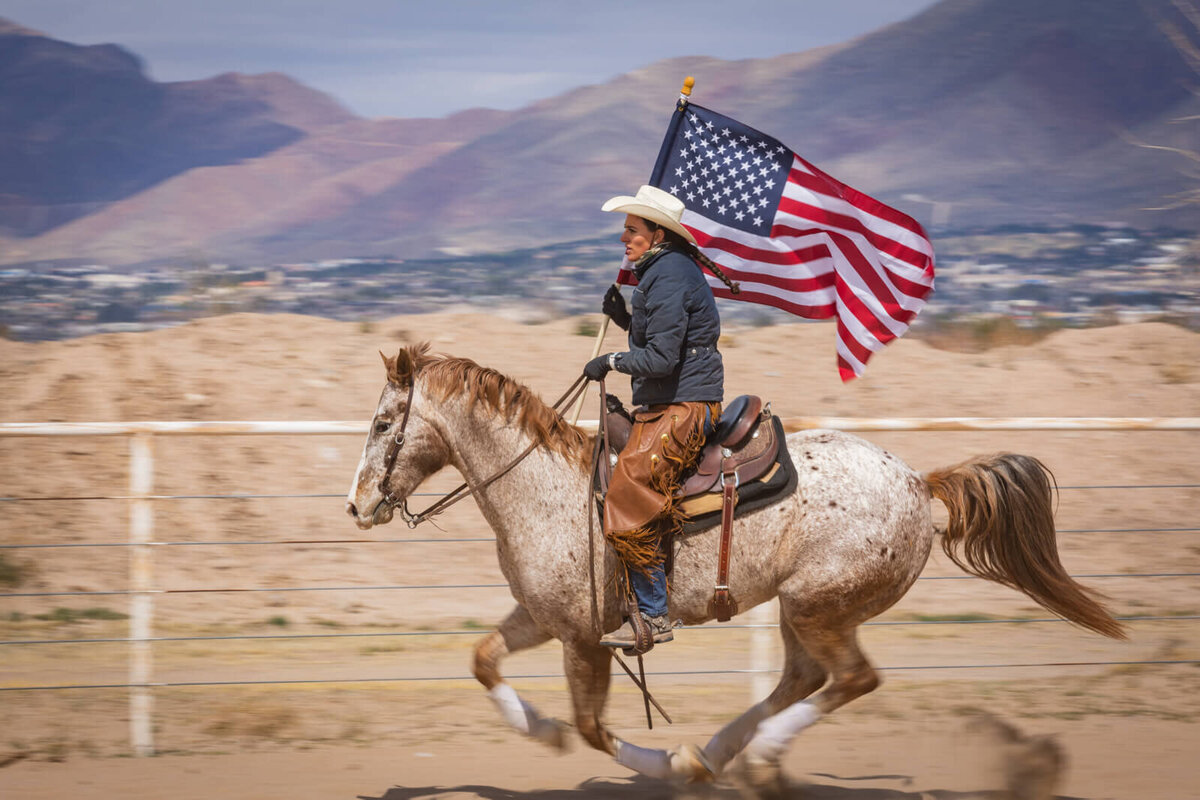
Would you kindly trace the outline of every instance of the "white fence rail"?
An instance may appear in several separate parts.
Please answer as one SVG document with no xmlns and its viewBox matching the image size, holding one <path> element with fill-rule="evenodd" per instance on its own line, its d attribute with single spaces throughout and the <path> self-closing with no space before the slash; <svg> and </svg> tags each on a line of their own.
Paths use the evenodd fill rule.
<svg viewBox="0 0 1200 800">
<path fill-rule="evenodd" d="M 135 754 L 142 756 L 153 754 L 153 675 L 152 642 L 160 640 L 153 636 L 153 596 L 164 591 L 152 589 L 154 530 L 154 437 L 159 436 L 297 435 L 364 435 L 369 425 L 364 421 L 149 421 L 142 422 L 0 423 L 0 438 L 29 437 L 130 437 L 129 495 L 109 498 L 129 501 L 130 591 L 116 593 L 130 596 L 129 644 L 130 734 Z M 944 431 L 1200 431 L 1200 417 L 1088 417 L 990 418 L 986 417 L 920 418 L 793 417 L 783 419 L 786 430 L 827 429 L 860 432 Z M 769 606 L 762 606 L 749 615 L 754 634 L 751 645 L 752 671 L 756 675 L 754 693 L 765 694 L 767 670 L 758 662 L 763 661 L 775 627 L 770 623 Z M 583 427 L 595 428 L 595 420 L 582 422 Z M 1180 528 L 1168 530 L 1193 531 L 1197 529 Z"/>
</svg>

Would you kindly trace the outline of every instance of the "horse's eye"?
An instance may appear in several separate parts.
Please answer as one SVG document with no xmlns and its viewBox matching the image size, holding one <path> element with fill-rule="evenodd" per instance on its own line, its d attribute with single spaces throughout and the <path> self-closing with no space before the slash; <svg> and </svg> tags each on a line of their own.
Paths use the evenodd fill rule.
<svg viewBox="0 0 1200 800">
<path fill-rule="evenodd" d="M 390 426 L 390 422 L 383 420 L 379 420 L 374 424 L 374 429 L 376 433 L 381 434 L 385 433 L 389 430 Z"/>
</svg>

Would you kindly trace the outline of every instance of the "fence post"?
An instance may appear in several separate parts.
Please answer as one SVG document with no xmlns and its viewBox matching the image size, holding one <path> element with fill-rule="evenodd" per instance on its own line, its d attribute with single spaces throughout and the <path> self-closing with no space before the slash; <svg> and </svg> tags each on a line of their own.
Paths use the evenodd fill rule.
<svg viewBox="0 0 1200 800">
<path fill-rule="evenodd" d="M 756 703 L 766 698 L 773 688 L 773 680 L 770 672 L 772 644 L 777 634 L 772 627 L 778 620 L 778 601 L 774 599 L 756 606 L 748 612 L 749 623 L 757 627 L 751 628 L 751 641 L 750 645 L 752 677 L 751 686 L 751 702 Z"/>
<path fill-rule="evenodd" d="M 131 593 L 130 598 L 130 652 L 129 681 L 131 685 L 130 704 L 130 729 L 132 748 L 137 757 L 154 755 L 152 718 L 153 702 L 150 685 L 152 670 L 151 632 L 152 628 L 152 561 L 153 511 L 149 497 L 153 489 L 154 461 L 153 433 L 145 432 L 133 433 L 130 442 L 130 551 Z"/>
</svg>

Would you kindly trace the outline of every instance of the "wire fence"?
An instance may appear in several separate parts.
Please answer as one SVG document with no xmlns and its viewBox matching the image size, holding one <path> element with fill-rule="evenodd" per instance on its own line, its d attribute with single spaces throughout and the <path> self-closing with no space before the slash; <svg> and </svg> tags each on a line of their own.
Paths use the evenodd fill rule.
<svg viewBox="0 0 1200 800">
<path fill-rule="evenodd" d="M 43 550 L 76 548 L 124 548 L 131 552 L 129 588 L 109 590 L 0 591 L 0 599 L 117 596 L 130 598 L 130 636 L 86 638 L 13 638 L 0 641 L 0 650 L 14 647 L 126 645 L 130 648 L 129 680 L 125 682 L 2 685 L 0 693 L 113 689 L 130 690 L 131 738 L 137 755 L 153 754 L 149 693 L 158 688 L 359 683 L 427 682 L 471 679 L 467 674 L 425 674 L 408 676 L 221 680 L 155 681 L 152 672 L 152 645 L 177 642 L 304 640 L 343 640 L 403 637 L 477 637 L 487 632 L 475 629 L 163 636 L 151 636 L 151 598 L 158 595 L 258 593 L 410 591 L 443 592 L 505 589 L 506 583 L 482 582 L 320 586 L 155 587 L 149 583 L 153 551 L 164 548 L 395 545 L 453 545 L 496 542 L 491 536 L 366 538 L 317 538 L 174 541 L 153 538 L 155 504 L 186 500 L 218 501 L 332 499 L 344 496 L 339 493 L 242 493 L 153 494 L 153 437 L 161 435 L 361 435 L 367 425 L 356 422 L 225 422 L 203 423 L 150 422 L 146 423 L 104 423 L 0 424 L 0 437 L 53 436 L 125 436 L 130 441 L 130 489 L 128 493 L 0 496 L 2 504 L 93 501 L 129 503 L 130 540 L 119 542 L 59 542 L 19 541 L 0 544 L 0 550 Z M 841 418 L 804 418 L 787 422 L 790 429 L 814 427 L 856 431 L 1010 431 L 1014 430 L 1107 431 L 1200 431 L 1200 418 L 861 419 Z M 1162 658 L 1139 660 L 1098 658 L 1072 661 L 1033 661 L 881 666 L 883 671 L 930 671 L 1195 664 L 1198 660 Z M 990 617 L 963 619 L 873 620 L 866 627 L 1067 624 L 1054 617 Z M 1199 483 L 1108 483 L 1059 486 L 1065 492 L 1126 491 L 1189 491 L 1200 489 Z M 1074 535 L 1155 534 L 1186 535 L 1200 533 L 1191 519 L 1178 527 L 1063 528 L 1058 533 Z M 1200 578 L 1200 572 L 1178 570 L 1155 572 L 1082 572 L 1072 577 L 1089 580 L 1182 580 Z M 649 674 L 665 676 L 710 675 L 768 675 L 779 671 L 758 662 L 745 669 L 660 670 Z M 1193 625 L 1200 615 L 1182 613 L 1167 615 L 1134 615 L 1117 618 L 1125 624 Z M 767 622 L 737 625 L 723 624 L 719 631 L 746 630 L 759 637 L 772 635 L 777 626 Z M 974 581 L 970 575 L 922 575 L 918 581 Z M 562 678 L 562 672 L 509 675 L 513 678 Z"/>
</svg>

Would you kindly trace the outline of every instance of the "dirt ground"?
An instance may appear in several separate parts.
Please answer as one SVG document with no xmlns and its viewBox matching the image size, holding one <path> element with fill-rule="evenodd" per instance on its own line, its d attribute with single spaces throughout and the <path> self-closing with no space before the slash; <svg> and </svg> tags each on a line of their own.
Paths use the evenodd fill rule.
<svg viewBox="0 0 1200 800">
<path fill-rule="evenodd" d="M 190 798 L 569 799 L 745 796 L 734 774 L 712 787 L 683 789 L 640 778 L 581 745 L 560 757 L 507 731 L 468 671 L 470 646 L 513 605 L 499 574 L 489 531 L 470 503 L 459 504 L 429 530 L 392 525 L 361 534 L 341 511 L 362 444 L 361 436 L 159 436 L 154 447 L 155 502 L 152 585 L 167 592 L 154 596 L 153 665 L 154 758 L 130 758 L 129 692 L 122 688 L 28 690 L 29 686 L 109 686 L 129 681 L 129 644 L 69 642 L 129 637 L 127 595 L 130 579 L 128 500 L 0 500 L 0 640 L 37 643 L 0 645 L 0 798 Z M 911 593 L 862 633 L 864 648 L 884 675 L 884 686 L 819 723 L 796 741 L 785 762 L 797 797 L 831 800 L 1000 798 L 1006 775 L 1031 752 L 1062 760 L 1054 796 L 1084 800 L 1173 800 L 1200 797 L 1200 536 L 1197 432 L 1075 432 L 864 433 L 922 471 L 998 449 L 1029 453 L 1050 465 L 1060 486 L 1059 547 L 1068 570 L 1108 596 L 1114 614 L 1133 618 L 1128 642 L 1107 641 L 1052 619 L 1020 594 L 964 576 L 937 553 Z M 154 332 L 35 344 L 0 341 L 0 422 L 164 420 L 363 420 L 363 434 L 384 378 L 378 354 L 418 340 L 504 371 L 551 400 L 570 382 L 592 349 L 575 318 L 533 323 L 505 316 L 461 313 L 352 324 L 290 316 L 233 315 Z M 831 324 L 726 329 L 727 394 L 760 393 L 780 416 L 1196 416 L 1200 408 L 1200 336 L 1162 323 L 1060 332 L 1032 345 L 975 353 L 938 350 L 910 337 L 877 355 L 864 378 L 842 386 L 836 377 Z M 763 679 L 747 673 L 760 649 L 776 669 L 781 649 L 738 621 L 685 631 L 646 658 L 654 691 L 676 722 L 646 731 L 642 702 L 627 679 L 617 677 L 607 719 L 618 734 L 646 746 L 700 744 L 757 698 Z M 0 438 L 0 498 L 125 496 L 129 493 L 129 442 L 123 437 Z M 558 647 L 550 644 L 505 662 L 513 685 L 545 713 L 569 718 Z M 450 488 L 458 476 L 442 473 L 428 490 Z"/>
</svg>

